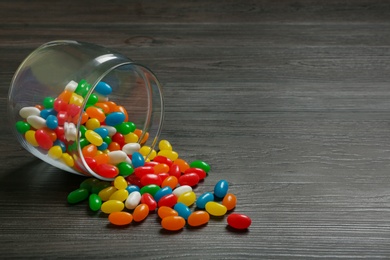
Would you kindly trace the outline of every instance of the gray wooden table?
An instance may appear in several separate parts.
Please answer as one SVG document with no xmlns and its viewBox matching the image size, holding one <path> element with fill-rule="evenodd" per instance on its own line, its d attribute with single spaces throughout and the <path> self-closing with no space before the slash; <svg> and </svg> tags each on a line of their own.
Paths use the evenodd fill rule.
<svg viewBox="0 0 390 260">
<path fill-rule="evenodd" d="M 390 36 L 390 3 L 386 1 L 214 1 L 78 1 L 74 4 L 63 1 L 0 1 L 0 111 L 1 115 L 0 156 L 0 258 L 41 258 L 214 259 L 241 259 L 370 258 L 390 258 Z M 163 84 L 166 103 L 165 123 L 161 137 L 169 140 L 181 157 L 189 160 L 200 159 L 208 162 L 213 168 L 206 180 L 194 190 L 199 194 L 212 189 L 217 180 L 226 179 L 239 200 L 235 211 L 252 217 L 252 225 L 247 232 L 235 232 L 226 227 L 226 218 L 211 219 L 207 226 L 195 229 L 186 228 L 177 233 L 162 232 L 157 214 L 150 215 L 143 223 L 123 228 L 111 228 L 105 215 L 90 213 L 85 202 L 71 207 L 66 201 L 67 194 L 78 186 L 84 178 L 59 170 L 36 159 L 21 147 L 12 135 L 7 122 L 6 97 L 13 74 L 26 56 L 41 44 L 57 39 L 69 39 L 91 42 L 112 48 L 151 68 Z"/>
</svg>

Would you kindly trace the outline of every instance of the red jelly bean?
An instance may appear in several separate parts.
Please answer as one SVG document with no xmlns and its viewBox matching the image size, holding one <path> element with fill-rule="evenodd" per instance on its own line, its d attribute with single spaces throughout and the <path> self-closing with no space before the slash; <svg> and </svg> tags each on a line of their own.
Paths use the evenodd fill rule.
<svg viewBox="0 0 390 260">
<path fill-rule="evenodd" d="M 141 166 L 136 168 L 135 167 L 134 174 L 140 179 L 141 179 L 143 175 L 148 174 L 153 174 L 154 172 L 154 167 L 152 166 Z"/>
<path fill-rule="evenodd" d="M 182 186 L 184 185 L 188 185 L 192 187 L 197 185 L 199 181 L 199 177 L 198 174 L 194 173 L 187 173 L 189 174 L 185 174 L 181 176 L 180 176 L 178 180 L 180 185 Z"/>
<path fill-rule="evenodd" d="M 200 180 L 204 179 L 207 175 L 205 171 L 203 169 L 199 168 L 189 168 L 183 173 L 185 174 L 192 173 L 196 173 L 199 177 Z"/>
<path fill-rule="evenodd" d="M 247 216 L 243 214 L 233 213 L 227 217 L 227 221 L 228 225 L 236 229 L 247 229 L 251 224 L 251 219 Z"/>
<path fill-rule="evenodd" d="M 153 161 L 165 164 L 169 166 L 170 167 L 171 167 L 173 163 L 172 160 L 171 160 L 168 158 L 167 157 L 158 155 L 159 156 L 154 157 Z"/>
<path fill-rule="evenodd" d="M 94 171 L 96 172 L 97 167 L 98 165 L 95 159 L 91 157 L 84 157 L 84 159 L 89 167 Z"/>
<path fill-rule="evenodd" d="M 65 101 L 61 99 L 57 98 L 54 102 L 54 107 L 53 107 L 55 111 L 59 112 L 62 111 L 67 111 L 68 105 L 69 104 Z"/>
<path fill-rule="evenodd" d="M 68 114 L 73 117 L 79 114 L 80 110 L 80 107 L 74 104 L 68 104 L 67 111 Z"/>
<path fill-rule="evenodd" d="M 161 181 L 164 181 L 168 176 L 169 178 L 169 174 L 167 173 L 158 173 L 160 174 L 156 174 L 161 178 Z"/>
<path fill-rule="evenodd" d="M 68 115 L 66 111 L 59 111 L 57 114 L 58 125 L 61 126 L 63 126 L 67 119 L 68 119 Z"/>
<path fill-rule="evenodd" d="M 149 162 L 145 162 L 144 166 L 152 166 L 153 167 L 159 164 L 158 162 L 150 161 Z"/>
<path fill-rule="evenodd" d="M 154 184 L 158 186 L 160 186 L 162 182 L 160 177 L 158 175 L 154 174 L 144 174 L 140 179 L 142 186 L 151 185 L 149 184 Z"/>
<path fill-rule="evenodd" d="M 153 211 L 155 210 L 157 206 L 157 202 L 154 199 L 152 195 L 148 193 L 144 193 L 141 197 L 141 203 L 148 205 L 149 209 L 149 211 Z"/>
<path fill-rule="evenodd" d="M 125 144 L 125 139 L 124 135 L 118 132 L 116 133 L 112 136 L 112 141 L 117 143 L 121 146 L 119 147 L 123 147 Z"/>
<path fill-rule="evenodd" d="M 173 207 L 177 202 L 177 196 L 172 193 L 173 194 L 168 194 L 162 197 L 158 202 L 158 207 L 166 206 L 169 207 L 173 208 Z"/>
<path fill-rule="evenodd" d="M 35 138 L 37 142 L 40 147 L 46 150 L 49 150 L 53 145 L 53 141 L 48 133 L 42 129 L 40 129 L 35 132 Z"/>
<path fill-rule="evenodd" d="M 119 171 L 117 167 L 110 164 L 99 164 L 96 168 L 96 173 L 103 177 L 108 178 L 112 178 L 116 177 L 119 173 Z"/>
<path fill-rule="evenodd" d="M 179 178 L 181 175 L 181 173 L 179 165 L 174 164 L 170 166 L 169 175 L 174 176 L 177 178 Z"/>
<path fill-rule="evenodd" d="M 129 184 L 136 185 L 136 186 L 141 187 L 142 185 L 141 186 L 140 180 L 136 175 L 132 174 L 133 175 L 129 175 L 127 178 L 126 176 L 126 180 L 127 180 Z"/>
</svg>

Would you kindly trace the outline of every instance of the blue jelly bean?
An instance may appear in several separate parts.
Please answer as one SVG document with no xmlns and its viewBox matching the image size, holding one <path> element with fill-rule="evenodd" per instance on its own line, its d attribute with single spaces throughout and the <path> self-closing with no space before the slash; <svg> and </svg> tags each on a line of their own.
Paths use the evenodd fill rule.
<svg viewBox="0 0 390 260">
<path fill-rule="evenodd" d="M 138 191 L 139 193 L 140 189 L 138 186 L 134 185 L 129 185 L 126 187 L 126 191 L 127 190 L 129 194 L 135 191 Z"/>
<path fill-rule="evenodd" d="M 211 192 L 206 192 L 202 194 L 201 194 L 196 201 L 196 204 L 197 208 L 202 209 L 204 209 L 207 202 L 214 201 L 214 194 Z"/>
<path fill-rule="evenodd" d="M 102 81 L 100 82 L 96 85 L 96 86 L 94 90 L 98 93 L 102 95 L 106 96 L 110 94 L 111 94 L 112 90 L 111 86 L 106 83 Z"/>
<path fill-rule="evenodd" d="M 113 112 L 109 114 L 106 117 L 105 121 L 106 125 L 113 126 L 115 126 L 123 122 L 124 122 L 125 118 L 125 114 L 121 112 Z"/>
<path fill-rule="evenodd" d="M 132 155 L 132 158 L 131 158 L 134 169 L 135 168 L 142 166 L 144 166 L 145 162 L 143 155 L 138 152 L 134 152 Z"/>
<path fill-rule="evenodd" d="M 53 115 L 49 115 L 46 119 L 46 126 L 50 129 L 56 129 L 58 126 L 58 121 L 57 117 Z"/>
<path fill-rule="evenodd" d="M 66 151 L 66 147 L 67 148 L 65 144 L 65 143 L 58 139 L 53 143 L 53 146 L 60 146 L 63 153 L 67 152 Z"/>
<path fill-rule="evenodd" d="M 157 202 L 164 196 L 172 193 L 172 188 L 168 186 L 166 186 L 162 188 L 156 192 L 154 196 L 154 200 Z"/>
<path fill-rule="evenodd" d="M 107 149 L 108 148 L 108 144 L 105 142 L 104 142 L 99 146 L 97 148 L 98 150 L 103 151 Z"/>
<path fill-rule="evenodd" d="M 221 180 L 217 182 L 217 183 L 214 187 L 214 195 L 219 198 L 224 198 L 228 191 L 228 186 L 229 186 L 227 181 L 225 180 Z"/>
<path fill-rule="evenodd" d="M 187 220 L 189 216 L 193 212 L 191 212 L 190 208 L 183 203 L 181 202 L 179 202 L 174 205 L 174 209 L 178 214 L 180 216 Z"/>
<path fill-rule="evenodd" d="M 109 133 L 107 128 L 101 127 L 97 127 L 99 128 L 95 128 L 93 131 L 99 134 L 101 137 L 103 139 L 107 137 Z"/>
<path fill-rule="evenodd" d="M 48 119 L 46 118 L 50 115 L 56 115 L 57 112 L 53 109 L 52 108 L 50 109 L 44 109 L 40 111 L 40 117 L 45 118 L 43 119 Z"/>
</svg>

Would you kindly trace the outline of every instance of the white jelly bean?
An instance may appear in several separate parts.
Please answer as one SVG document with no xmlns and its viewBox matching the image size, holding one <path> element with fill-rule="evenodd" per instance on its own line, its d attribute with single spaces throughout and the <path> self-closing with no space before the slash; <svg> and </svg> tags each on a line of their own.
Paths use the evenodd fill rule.
<svg viewBox="0 0 390 260">
<path fill-rule="evenodd" d="M 71 81 L 65 86 L 65 90 L 72 92 L 74 92 L 76 89 L 78 85 L 78 83 L 72 80 L 73 81 Z"/>
<path fill-rule="evenodd" d="M 115 127 L 106 125 L 104 125 L 100 127 L 107 129 L 108 130 L 108 134 L 109 136 L 113 136 L 117 131 Z"/>
<path fill-rule="evenodd" d="M 40 110 L 38 108 L 34 107 L 22 107 L 24 108 L 20 109 L 19 114 L 22 118 L 26 118 L 33 115 L 38 116 L 40 115 Z"/>
<path fill-rule="evenodd" d="M 188 185 L 184 185 L 180 186 L 175 189 L 174 189 L 172 193 L 176 196 L 178 197 L 182 194 L 186 192 L 192 191 L 192 187 Z"/>
<path fill-rule="evenodd" d="M 107 153 L 107 154 L 109 158 L 109 163 L 112 164 L 117 164 L 121 162 L 125 162 L 128 157 L 126 153 L 120 150 L 115 150 L 117 151 L 112 151 Z"/>
<path fill-rule="evenodd" d="M 65 139 L 69 141 L 75 141 L 77 136 L 77 130 L 76 126 L 72 123 L 69 123 L 65 122 L 64 127 L 65 135 Z"/>
<path fill-rule="evenodd" d="M 141 199 L 141 195 L 140 192 L 136 191 L 132 191 L 134 192 L 131 192 L 125 202 L 125 207 L 128 209 L 135 209 L 139 204 Z"/>
<path fill-rule="evenodd" d="M 39 116 L 35 115 L 31 115 L 27 117 L 27 121 L 32 127 L 36 129 L 40 129 L 46 126 L 46 120 L 43 118 Z"/>
<path fill-rule="evenodd" d="M 123 150 L 126 154 L 131 155 L 135 152 L 138 152 L 140 149 L 140 144 L 138 143 L 129 143 L 125 144 L 122 148 L 122 152 Z"/>
</svg>

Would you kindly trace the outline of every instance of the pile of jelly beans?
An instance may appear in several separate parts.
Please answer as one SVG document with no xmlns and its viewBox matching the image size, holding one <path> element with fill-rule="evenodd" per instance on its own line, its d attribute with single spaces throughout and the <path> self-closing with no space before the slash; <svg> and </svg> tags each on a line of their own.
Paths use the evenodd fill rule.
<svg viewBox="0 0 390 260">
<path fill-rule="evenodd" d="M 237 199 L 235 195 L 229 192 L 229 183 L 225 180 L 221 180 L 216 183 L 213 190 L 199 195 L 195 193 L 194 189 L 209 173 L 210 167 L 206 162 L 198 160 L 189 163 L 178 157 L 174 160 L 162 155 L 155 156 L 153 160 L 145 161 L 143 156 L 136 151 L 131 158 L 134 165 L 134 172 L 126 177 L 118 176 L 111 182 L 99 180 L 95 178 L 88 178 L 81 183 L 79 188 L 71 192 L 68 196 L 68 203 L 73 204 L 87 200 L 91 211 L 100 211 L 108 215 L 108 219 L 111 224 L 121 226 L 128 225 L 133 222 L 140 222 L 146 219 L 151 212 L 156 212 L 161 219 L 161 225 L 163 229 L 173 231 L 181 230 L 187 225 L 193 227 L 206 225 L 210 221 L 210 216 L 217 217 L 222 217 L 230 212 L 227 219 L 227 224 L 234 229 L 247 229 L 251 224 L 251 219 L 245 215 L 231 212 L 236 207 Z M 160 151 L 169 151 L 176 154 L 167 140 L 161 140 L 158 145 Z"/>
</svg>

